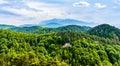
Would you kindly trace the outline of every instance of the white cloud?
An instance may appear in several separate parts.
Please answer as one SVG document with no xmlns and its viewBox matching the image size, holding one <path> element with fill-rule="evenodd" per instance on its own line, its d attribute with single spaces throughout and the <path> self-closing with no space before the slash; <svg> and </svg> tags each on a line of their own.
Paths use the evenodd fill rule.
<svg viewBox="0 0 120 66">
<path fill-rule="evenodd" d="M 35 17 L 33 16 L 37 15 L 34 11 L 28 10 L 24 8 L 20 9 L 7 7 L 3 7 L 2 9 L 7 11 L 10 12 L 14 13 L 15 14 L 19 14 L 19 15 L 31 17 L 31 16 Z"/>
<path fill-rule="evenodd" d="M 120 0 L 115 0 L 115 2 L 114 0 L 115 4 L 120 5 Z"/>
<path fill-rule="evenodd" d="M 51 15 L 49 14 L 53 15 L 60 16 L 55 14 L 60 14 L 64 13 L 65 9 L 56 5 L 52 4 L 45 3 L 37 2 L 29 2 L 27 3 L 26 3 L 29 8 L 34 8 L 32 9 L 40 10 L 49 15 Z"/>
<path fill-rule="evenodd" d="M 0 4 L 4 4 L 8 3 L 8 2 L 4 0 L 0 0 Z"/>
<path fill-rule="evenodd" d="M 59 18 L 63 17 L 63 15 L 66 11 L 67 10 L 63 7 L 58 6 L 60 5 L 47 3 L 39 2 L 26 2 L 26 5 L 30 8 L 31 8 L 42 11 L 40 15 L 40 13 L 38 14 L 39 16 L 44 15 L 45 15 L 47 19 L 48 16 L 48 18 L 52 18 L 55 17 L 53 18 L 57 17 Z M 36 13 L 36 12 L 35 11 L 35 13 Z"/>
<path fill-rule="evenodd" d="M 120 2 L 119 0 L 115 0 L 113 3 L 113 1 L 108 3 L 107 1 L 107 4 L 105 0 L 105 2 L 101 1 L 97 2 L 96 1 L 94 2 L 90 1 L 86 2 L 88 0 L 78 0 L 80 1 L 74 0 L 58 0 L 61 2 L 59 3 L 57 2 L 52 1 L 52 4 L 51 2 L 47 0 L 42 0 L 44 1 L 40 0 L 39 1 L 37 0 L 12 0 L 14 1 L 10 0 L 0 0 L 0 4 L 1 8 L 0 6 L 1 12 L 3 9 L 3 11 L 8 12 L 8 13 L 4 13 L 2 12 L 0 14 L 0 23 L 3 24 L 3 23 L 6 24 L 10 24 L 17 25 L 31 23 L 29 24 L 34 23 L 32 24 L 37 23 L 38 23 L 44 20 L 46 20 L 54 18 L 69 18 L 81 20 L 85 21 L 89 21 L 103 23 L 110 22 L 111 24 L 116 22 L 116 24 L 119 23 L 120 19 L 119 20 L 119 7 L 118 3 Z M 11 14 L 10 15 L 9 12 L 11 13 L 20 15 L 22 16 L 16 16 Z M 107 7 L 109 6 L 107 5 L 111 6 L 111 8 L 106 8 Z M 84 8 L 74 8 L 76 7 L 83 7 Z M 111 16 L 112 17 L 109 17 L 113 19 L 106 18 L 110 16 Z M 1 4 L 5 4 L 7 5 L 2 6 Z M 105 10 L 100 8 L 105 8 L 107 9 Z M 89 7 L 87 8 L 83 9 L 85 8 L 84 7 Z M 109 11 L 113 11 L 114 12 L 109 12 Z M 92 8 L 92 7 L 96 7 L 96 8 Z M 99 9 L 96 9 L 97 7 Z M 75 6 L 75 7 L 71 7 L 74 6 Z M 117 1 L 117 5 L 116 3 Z M 7 2 L 8 4 L 6 4 Z M 116 16 L 117 14 L 118 16 Z M 104 3 L 106 4 L 103 4 Z M 72 4 L 74 5 L 71 5 Z M 102 10 L 99 10 L 100 9 Z M 111 10 L 112 9 L 114 10 Z"/>
<path fill-rule="evenodd" d="M 33 22 L 30 23 L 34 23 L 37 22 L 37 23 L 43 21 L 43 20 L 52 19 L 52 18 L 64 18 L 64 14 L 66 13 L 66 10 L 62 7 L 57 6 L 56 4 L 54 5 L 54 4 L 42 3 L 42 2 L 28 2 L 28 1 L 23 2 L 26 4 L 27 7 L 21 7 L 21 8 L 13 8 L 13 7 L 9 7 L 8 5 L 7 7 L 1 7 L 1 9 L 15 14 L 21 15 L 22 17 L 20 17 L 18 16 L 18 17 L 14 17 L 16 19 L 16 21 L 15 20 L 13 20 L 13 18 L 10 18 L 5 20 L 5 19 L 4 20 L 0 18 L 0 21 L 7 22 L 9 23 L 9 21 L 11 19 L 11 21 L 14 21 L 13 23 L 14 23 L 18 25 L 18 24 L 29 23 L 29 21 L 24 21 L 22 17 L 26 18 L 26 19 L 30 19 L 31 20 L 30 18 L 33 18 L 34 19 Z M 22 19 L 18 19 L 18 17 Z M 17 20 L 19 21 L 17 22 Z M 7 21 L 7 20 L 9 20 Z M 32 9 L 33 9 L 33 10 Z M 23 22 L 22 21 L 23 21 Z M 15 22 L 16 22 L 16 23 Z"/>
<path fill-rule="evenodd" d="M 112 7 L 116 9 L 117 7 L 118 6 L 114 6 Z"/>
<path fill-rule="evenodd" d="M 73 3 L 73 6 L 82 7 L 89 7 L 90 5 L 91 4 L 85 1 L 81 1 Z"/>
<path fill-rule="evenodd" d="M 98 8 L 106 8 L 108 6 L 100 3 L 95 3 L 95 7 Z"/>
<path fill-rule="evenodd" d="M 16 25 L 17 26 L 21 24 L 25 24 L 29 22 L 29 24 L 33 24 L 33 21 L 35 25 L 37 22 L 37 20 L 36 19 L 32 19 L 26 18 L 21 16 L 21 17 L 12 16 L 8 15 L 0 15 L 0 24 L 5 24 L 12 25 Z"/>
<path fill-rule="evenodd" d="M 56 18 L 63 18 L 62 12 L 60 10 L 56 9 L 49 9 L 47 8 L 42 11 L 36 11 L 28 10 L 24 8 L 22 9 L 8 8 L 2 8 L 5 10 L 13 13 L 16 14 L 22 15 L 24 18 L 34 18 L 34 19 L 38 21 L 36 22 L 39 22 L 47 19 Z M 18 22 L 19 20 L 21 21 L 23 20 L 21 20 L 19 18 Z M 16 17 L 15 16 L 15 18 L 16 18 Z M 21 18 L 21 17 L 20 16 L 20 18 Z M 33 22 L 34 24 L 34 21 Z"/>
<path fill-rule="evenodd" d="M 116 1 L 120 3 L 120 0 L 118 0 Z"/>
</svg>

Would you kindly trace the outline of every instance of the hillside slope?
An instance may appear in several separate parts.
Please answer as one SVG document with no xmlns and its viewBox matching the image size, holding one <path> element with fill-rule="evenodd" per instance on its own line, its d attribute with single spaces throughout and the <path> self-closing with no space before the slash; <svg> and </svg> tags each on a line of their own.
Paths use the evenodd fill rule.
<svg viewBox="0 0 120 66">
<path fill-rule="evenodd" d="M 8 31 L 6 30 L 0 30 L 0 65 L 7 66 L 45 66 L 83 66 L 119 66 L 120 64 L 120 42 L 112 40 L 99 37 L 92 36 L 85 34 L 81 34 L 69 31 L 50 34 L 46 34 L 38 35 L 21 33 Z"/>
<path fill-rule="evenodd" d="M 50 33 L 53 32 L 51 33 L 56 32 L 60 32 L 67 31 L 80 32 L 84 32 L 88 30 L 89 28 L 90 30 L 90 27 L 84 26 L 71 25 L 59 27 L 57 28 L 44 28 L 39 26 L 25 27 L 19 27 L 8 25 L 0 25 L 0 29 L 5 29 L 14 31 L 19 32 L 33 33 L 38 34 Z"/>
<path fill-rule="evenodd" d="M 51 33 L 60 32 L 69 31 L 78 32 L 79 33 L 84 32 L 90 29 L 90 27 L 84 26 L 71 25 L 67 25 L 69 26 L 65 26 L 56 28 L 47 28 L 39 29 L 33 33 L 41 34 L 46 33 Z"/>
<path fill-rule="evenodd" d="M 106 24 L 102 24 L 97 26 L 93 28 L 92 27 L 89 31 L 88 29 L 88 32 L 90 35 L 94 35 L 107 38 L 115 39 L 116 40 L 120 40 L 120 29 L 117 28 L 113 26 Z"/>
</svg>

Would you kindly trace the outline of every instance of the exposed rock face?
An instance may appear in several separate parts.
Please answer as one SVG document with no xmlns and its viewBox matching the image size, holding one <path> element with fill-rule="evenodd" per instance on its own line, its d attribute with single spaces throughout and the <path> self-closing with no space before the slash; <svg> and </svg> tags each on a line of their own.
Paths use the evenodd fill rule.
<svg viewBox="0 0 120 66">
<path fill-rule="evenodd" d="M 64 48 L 71 47 L 73 46 L 69 43 L 65 43 L 62 47 Z"/>
</svg>

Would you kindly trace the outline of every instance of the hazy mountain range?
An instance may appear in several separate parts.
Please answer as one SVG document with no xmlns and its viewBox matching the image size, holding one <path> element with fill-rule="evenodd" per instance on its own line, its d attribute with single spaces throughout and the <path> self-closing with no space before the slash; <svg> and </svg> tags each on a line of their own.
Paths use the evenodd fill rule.
<svg viewBox="0 0 120 66">
<path fill-rule="evenodd" d="M 41 34 L 55 32 L 60 32 L 67 31 L 80 32 L 84 32 L 90 29 L 92 27 L 84 26 L 70 25 L 58 27 L 56 28 L 49 28 L 38 26 L 33 26 L 29 27 L 31 26 L 27 27 L 22 27 L 10 25 L 0 25 L 0 29 L 5 29 L 19 32 L 33 33 Z"/>
<path fill-rule="evenodd" d="M 25 27 L 38 26 L 52 28 L 61 27 L 62 26 L 73 25 L 86 26 L 91 26 L 89 27 L 93 26 L 92 27 L 98 24 L 94 23 L 95 22 L 87 22 L 73 19 L 59 19 L 53 18 L 55 19 L 47 20 L 43 21 L 38 24 L 34 25 L 36 24 L 25 24 L 20 26 Z"/>
<path fill-rule="evenodd" d="M 85 32 L 91 35 L 94 35 L 107 38 L 116 38 L 120 39 L 120 34 L 119 36 L 120 32 L 120 29 L 113 26 L 106 24 L 102 24 L 94 27 L 90 27 L 98 24 L 96 24 L 91 22 L 87 22 L 71 19 L 50 19 L 52 20 L 48 20 L 38 23 L 40 24 L 35 25 L 37 24 L 25 24 L 20 26 L 8 25 L 0 24 L 0 29 L 4 29 L 20 32 L 32 33 L 39 34 L 51 33 L 58 32 L 71 31 L 81 33 L 81 32 Z"/>
<path fill-rule="evenodd" d="M 2 25 L 1 23 L 0 28 L 0 29 L 4 29 L 7 30 L 5 29 L 18 32 L 32 33 L 37 34 L 55 33 L 60 32 L 70 31 L 80 33 L 87 33 L 91 35 L 95 35 L 101 37 L 115 39 L 120 39 L 120 29 L 115 27 L 108 24 L 103 24 L 93 27 L 86 26 L 72 25 L 62 26 L 62 24 L 59 28 L 58 26 L 54 28 L 48 28 L 51 26 L 47 27 L 49 26 L 46 27 L 40 26 L 33 25 L 35 26 L 31 25 L 32 26 L 28 25 L 24 27 L 15 26 L 11 25 Z M 48 23 L 50 23 L 49 21 Z M 52 22 L 51 24 L 53 24 Z"/>
<path fill-rule="evenodd" d="M 80 66 L 78 65 L 84 66 L 88 66 L 86 65 L 93 66 L 97 66 L 95 65 L 102 66 L 119 66 L 120 64 L 120 29 L 115 27 L 108 24 L 102 24 L 94 27 L 82 26 L 78 25 L 80 24 L 74 25 L 68 25 L 66 24 L 67 22 L 63 25 L 57 24 L 57 23 L 47 22 L 43 22 L 48 24 L 48 26 L 39 26 L 28 24 L 20 26 L 6 25 L 0 25 L 0 49 L 0 65 L 7 66 L 9 66 L 8 61 L 11 65 L 10 66 L 11 66 L 14 65 L 19 66 L 17 65 L 24 66 L 32 66 L 30 65 L 37 66 L 52 66 L 60 64 L 59 66 Z M 50 23 L 52 24 L 51 28 L 47 28 L 50 27 L 49 24 Z M 53 28 L 55 24 L 56 25 L 55 28 Z M 92 57 L 92 61 L 91 59 Z"/>
</svg>

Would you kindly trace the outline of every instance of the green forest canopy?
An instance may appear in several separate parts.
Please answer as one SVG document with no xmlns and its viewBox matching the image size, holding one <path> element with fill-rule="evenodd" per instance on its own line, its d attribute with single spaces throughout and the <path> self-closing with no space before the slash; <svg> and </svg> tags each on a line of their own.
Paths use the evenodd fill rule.
<svg viewBox="0 0 120 66">
<path fill-rule="evenodd" d="M 94 36 L 87 34 L 83 33 L 79 33 L 68 31 L 55 33 L 45 34 L 36 35 L 34 34 L 30 34 L 24 33 L 14 32 L 7 30 L 0 30 L 0 65 L 7 66 L 88 66 L 119 66 L 120 64 L 120 41 L 115 41 L 117 40 L 107 38 Z M 68 43 L 72 46 L 64 47 L 62 47 L 67 43 Z"/>
</svg>

